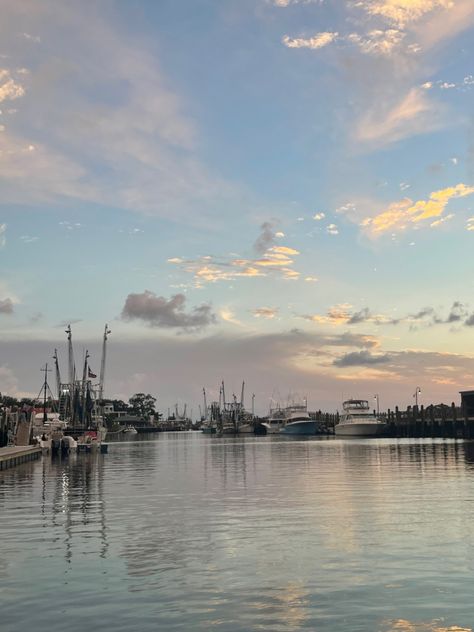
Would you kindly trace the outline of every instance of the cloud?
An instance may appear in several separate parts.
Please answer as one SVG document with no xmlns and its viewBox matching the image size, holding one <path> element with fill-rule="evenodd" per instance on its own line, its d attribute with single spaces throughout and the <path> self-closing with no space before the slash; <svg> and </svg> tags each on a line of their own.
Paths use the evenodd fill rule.
<svg viewBox="0 0 474 632">
<path fill-rule="evenodd" d="M 394 104 L 390 101 L 384 102 L 383 97 L 377 105 L 372 105 L 356 126 L 354 134 L 355 141 L 371 144 L 377 143 L 378 145 L 392 143 L 410 136 L 427 133 L 436 130 L 443 124 L 441 118 L 442 109 L 440 105 L 432 103 L 428 98 L 425 90 L 416 87 L 410 89 L 405 95 Z"/>
<path fill-rule="evenodd" d="M 336 40 L 339 34 L 336 32 L 320 32 L 309 38 L 291 38 L 286 34 L 282 39 L 282 43 L 289 48 L 298 48 L 319 49 L 324 47 Z"/>
<path fill-rule="evenodd" d="M 395 24 L 399 28 L 403 28 L 418 20 L 436 9 L 448 9 L 454 6 L 453 0 L 359 0 L 355 2 L 355 6 L 361 8 L 369 15 L 373 17 L 379 17 Z"/>
<path fill-rule="evenodd" d="M 364 308 L 358 312 L 356 312 L 351 316 L 347 322 L 349 324 L 359 324 L 359 323 L 368 321 L 371 317 L 370 309 L 369 311 L 368 307 Z"/>
<path fill-rule="evenodd" d="M 325 213 L 323 212 L 317 212 L 319 213 L 315 213 L 315 214 L 313 217 L 314 220 L 319 221 L 320 221 L 325 218 Z"/>
<path fill-rule="evenodd" d="M 365 35 L 361 35 L 357 33 L 351 33 L 344 39 L 350 43 L 358 46 L 361 51 L 366 54 L 385 55 L 391 54 L 394 49 L 400 46 L 405 37 L 405 33 L 396 29 L 387 29 L 385 30 L 375 29 L 370 31 Z"/>
<path fill-rule="evenodd" d="M 3 248 L 6 244 L 6 231 L 7 225 L 3 223 L 4 224 L 0 224 L 0 248 Z"/>
<path fill-rule="evenodd" d="M 339 233 L 338 227 L 334 224 L 331 224 L 327 226 L 326 231 L 328 234 L 333 235 L 338 235 Z"/>
<path fill-rule="evenodd" d="M 323 48 L 331 44 L 336 43 L 343 48 L 349 46 L 356 46 L 363 54 L 382 55 L 390 55 L 394 49 L 400 46 L 405 37 L 405 33 L 396 29 L 373 29 L 362 35 L 355 32 L 345 35 L 341 35 L 337 32 L 326 32 L 318 33 L 312 37 L 308 38 L 291 38 L 286 34 L 282 39 L 282 43 L 288 48 L 294 48 L 298 49 L 305 48 L 315 50 Z M 412 44 L 405 49 L 409 52 L 416 52 L 416 49 Z"/>
<path fill-rule="evenodd" d="M 420 200 L 415 202 L 409 198 L 393 203 L 384 211 L 373 217 L 367 218 L 362 222 L 362 226 L 369 235 L 376 237 L 388 231 L 404 230 L 426 220 L 441 216 L 445 209 L 451 199 L 461 198 L 470 195 L 474 193 L 474 187 L 461 183 L 455 186 L 450 187 L 431 193 L 428 200 Z"/>
<path fill-rule="evenodd" d="M 380 355 L 374 355 L 366 350 L 360 350 L 362 351 L 348 353 L 335 360 L 333 364 L 339 367 L 362 366 L 371 366 L 379 364 L 385 364 L 391 361 L 390 355 L 386 354 Z"/>
<path fill-rule="evenodd" d="M 283 8 L 287 8 L 291 5 L 304 4 L 304 5 L 316 3 L 320 4 L 324 2 L 324 0 L 267 0 L 272 4 L 277 7 Z"/>
<path fill-rule="evenodd" d="M 121 315 L 123 320 L 141 320 L 153 327 L 172 328 L 179 328 L 185 330 L 193 330 L 200 329 L 216 322 L 216 318 L 209 304 L 203 304 L 194 308 L 190 314 L 185 312 L 186 297 L 182 294 L 173 295 L 169 300 L 150 291 L 146 290 L 140 294 L 128 294 Z"/>
<path fill-rule="evenodd" d="M 261 308 L 257 308 L 253 310 L 252 311 L 253 315 L 258 318 L 273 319 L 277 316 L 278 312 L 278 308 L 262 307 Z"/>
<path fill-rule="evenodd" d="M 175 257 L 167 261 L 177 265 L 186 272 L 193 274 L 196 287 L 202 287 L 202 282 L 232 281 L 241 278 L 251 278 L 267 276 L 271 274 L 287 280 L 295 280 L 300 277 L 300 273 L 291 267 L 295 263 L 291 257 L 300 255 L 299 250 L 283 245 L 274 245 L 275 234 L 273 222 L 265 222 L 261 227 L 261 233 L 252 248 L 261 256 L 255 258 L 217 257 L 207 255 L 194 260 L 185 260 Z"/>
<path fill-rule="evenodd" d="M 261 226 L 261 232 L 254 244 L 254 248 L 256 252 L 260 254 L 265 252 L 267 249 L 273 245 L 276 237 L 275 226 L 273 222 L 264 222 Z"/>
<path fill-rule="evenodd" d="M 474 231 L 474 217 L 470 217 L 472 218 L 468 218 L 466 222 L 466 230 L 469 231 Z"/>
<path fill-rule="evenodd" d="M 39 5 L 29 4 L 29 16 L 46 45 L 36 46 L 28 80 L 28 90 L 11 76 L 4 75 L 0 93 L 5 99 L 22 97 L 22 105 L 1 137 L 0 174 L 3 201 L 17 203 L 61 203 L 67 198 L 183 221 L 191 204 L 198 208 L 200 219 L 218 215 L 223 204 L 234 205 L 244 192 L 210 171 L 200 156 L 201 139 L 187 104 L 170 83 L 154 54 L 143 40 L 119 29 L 116 13 L 97 5 L 85 12 L 81 4 L 45 1 Z M 0 29 L 2 47 L 12 58 L 26 55 L 17 42 L 26 15 L 18 3 L 9 3 L 3 8 Z M 64 56 L 64 45 L 69 53 Z"/>
<path fill-rule="evenodd" d="M 4 299 L 0 299 L 0 314 L 3 314 L 10 315 L 14 312 L 13 302 L 10 298 L 6 298 Z"/>
<path fill-rule="evenodd" d="M 10 71 L 7 69 L 0 69 L 0 103 L 7 100 L 13 100 L 17 99 L 21 97 L 25 94 L 25 90 L 23 86 L 15 81 L 11 75 Z"/>
</svg>

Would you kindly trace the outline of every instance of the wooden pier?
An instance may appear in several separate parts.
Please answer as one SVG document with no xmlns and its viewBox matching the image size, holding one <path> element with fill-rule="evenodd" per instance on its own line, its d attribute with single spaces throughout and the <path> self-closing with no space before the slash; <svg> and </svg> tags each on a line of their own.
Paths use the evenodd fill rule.
<svg viewBox="0 0 474 632">
<path fill-rule="evenodd" d="M 13 446 L 0 448 L 0 471 L 7 469 L 26 462 L 38 459 L 42 452 L 40 447 L 29 445 L 31 446 Z"/>
</svg>

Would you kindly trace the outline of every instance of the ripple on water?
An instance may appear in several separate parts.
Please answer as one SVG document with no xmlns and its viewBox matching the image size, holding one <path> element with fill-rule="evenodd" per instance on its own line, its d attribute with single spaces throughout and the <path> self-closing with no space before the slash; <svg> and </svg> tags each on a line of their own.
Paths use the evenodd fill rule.
<svg viewBox="0 0 474 632">
<path fill-rule="evenodd" d="M 167 434 L 151 440 L 110 444 L 109 455 L 77 455 L 61 462 L 45 459 L 0 473 L 0 533 L 3 541 L 0 562 L 0 599 L 3 632 L 32 628 L 37 632 L 63 631 L 65 619 L 69 630 L 195 630 L 292 632 L 296 630 L 343 632 L 470 632 L 474 613 L 470 591 L 474 577 L 474 452 L 472 444 L 451 441 L 407 440 L 344 441 L 332 440 L 289 441 L 274 437 L 241 440 L 210 438 L 195 433 Z"/>
</svg>

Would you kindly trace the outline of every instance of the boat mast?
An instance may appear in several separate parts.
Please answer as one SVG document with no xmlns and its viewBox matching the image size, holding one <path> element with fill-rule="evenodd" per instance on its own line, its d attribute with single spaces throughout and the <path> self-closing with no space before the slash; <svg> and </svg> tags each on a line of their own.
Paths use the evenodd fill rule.
<svg viewBox="0 0 474 632">
<path fill-rule="evenodd" d="M 74 386 L 75 378 L 75 369 L 73 349 L 72 340 L 72 334 L 71 325 L 69 324 L 66 330 L 68 342 L 68 360 L 69 378 L 69 382 L 71 390 L 71 397 L 72 395 L 72 391 Z"/>
<path fill-rule="evenodd" d="M 46 363 L 44 369 L 40 369 L 45 373 L 43 388 L 43 424 L 46 424 L 47 420 L 46 403 L 47 405 L 47 393 L 48 389 L 47 374 L 50 369 L 48 369 L 48 363 Z"/>
<path fill-rule="evenodd" d="M 225 412 L 226 403 L 225 396 L 225 392 L 224 381 L 222 381 L 222 389 L 223 407 L 223 408 Z"/>
<path fill-rule="evenodd" d="M 207 420 L 208 416 L 207 405 L 206 396 L 206 392 L 204 387 L 203 390 L 204 408 L 204 419 Z"/>
<path fill-rule="evenodd" d="M 244 406 L 244 389 L 245 383 L 243 380 L 242 384 L 241 395 L 241 400 L 240 405 L 242 410 Z"/>
<path fill-rule="evenodd" d="M 61 395 L 61 379 L 59 365 L 58 357 L 57 353 L 57 349 L 55 349 L 54 352 L 53 358 L 55 362 L 56 385 L 57 388 L 58 406 L 59 409 L 59 403 Z"/>
<path fill-rule="evenodd" d="M 99 398 L 100 406 L 103 407 L 103 397 L 105 377 L 106 361 L 106 351 L 108 335 L 110 335 L 111 331 L 108 327 L 108 323 L 105 326 L 103 338 L 102 354 L 100 374 L 99 393 Z"/>
<path fill-rule="evenodd" d="M 86 417 L 86 401 L 87 379 L 87 371 L 89 355 L 88 350 L 86 350 L 84 361 L 83 371 L 82 384 L 82 421 L 84 424 Z"/>
<path fill-rule="evenodd" d="M 256 417 L 255 416 L 254 411 L 255 395 L 253 392 L 252 397 L 252 418 Z"/>
</svg>

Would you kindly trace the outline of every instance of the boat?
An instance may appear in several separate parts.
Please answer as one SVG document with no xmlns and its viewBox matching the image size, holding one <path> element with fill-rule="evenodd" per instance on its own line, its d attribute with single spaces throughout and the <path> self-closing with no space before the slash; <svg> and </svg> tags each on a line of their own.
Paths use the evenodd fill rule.
<svg viewBox="0 0 474 632">
<path fill-rule="evenodd" d="M 135 427 L 131 425 L 127 425 L 120 431 L 124 434 L 138 434 L 138 433 Z"/>
<path fill-rule="evenodd" d="M 351 399 L 343 402 L 343 413 L 338 424 L 334 427 L 336 436 L 378 436 L 383 435 L 387 428 L 387 424 L 375 415 L 371 413 L 368 401 L 359 399 Z"/>
<path fill-rule="evenodd" d="M 321 433 L 321 424 L 316 420 L 311 418 L 307 410 L 306 399 L 304 404 L 293 403 L 284 409 L 284 415 L 283 424 L 279 431 L 281 434 L 294 435 L 315 435 Z"/>
<path fill-rule="evenodd" d="M 273 434 L 278 433 L 283 426 L 285 422 L 285 410 L 279 407 L 271 409 L 267 421 L 263 422 L 262 424 L 266 429 L 267 434 Z"/>
</svg>

